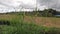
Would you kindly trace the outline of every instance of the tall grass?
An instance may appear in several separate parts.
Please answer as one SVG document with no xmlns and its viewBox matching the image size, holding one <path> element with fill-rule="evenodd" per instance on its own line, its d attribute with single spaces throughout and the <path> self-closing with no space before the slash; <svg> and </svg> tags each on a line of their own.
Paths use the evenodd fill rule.
<svg viewBox="0 0 60 34">
<path fill-rule="evenodd" d="M 0 25 L 0 34 L 60 34 L 60 29 L 56 28 L 48 28 L 43 26 L 39 26 L 33 23 L 34 22 L 29 23 L 25 23 L 23 20 L 24 15 L 19 15 L 21 14 L 18 15 L 14 14 L 16 15 L 12 14 L 14 15 L 4 15 L 0 16 L 0 21 L 2 21 L 6 22 L 7 20 L 9 23 L 9 25 L 7 25 L 7 23 L 4 25 Z M 2 22 L 2 23 L 3 23 L 4 22 Z"/>
<path fill-rule="evenodd" d="M 38 26 L 34 24 L 30 24 L 24 23 L 20 23 L 20 25 L 14 26 L 9 25 L 11 26 L 3 25 L 1 25 L 0 28 L 0 34 L 60 34 L 60 29 L 56 28 L 49 28 L 41 26 Z"/>
</svg>

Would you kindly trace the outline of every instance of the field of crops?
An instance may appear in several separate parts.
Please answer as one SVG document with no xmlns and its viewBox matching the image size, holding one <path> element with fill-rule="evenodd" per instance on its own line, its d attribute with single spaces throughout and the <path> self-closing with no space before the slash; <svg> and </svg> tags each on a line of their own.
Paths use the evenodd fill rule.
<svg viewBox="0 0 60 34">
<path fill-rule="evenodd" d="M 60 18 L 52 17 L 36 17 L 38 16 L 34 17 L 32 16 L 28 16 L 17 14 L 2 14 L 4 15 L 0 15 L 0 34 L 60 34 L 60 20 L 59 22 Z M 57 29 L 57 27 L 58 27 L 58 28 Z"/>
</svg>

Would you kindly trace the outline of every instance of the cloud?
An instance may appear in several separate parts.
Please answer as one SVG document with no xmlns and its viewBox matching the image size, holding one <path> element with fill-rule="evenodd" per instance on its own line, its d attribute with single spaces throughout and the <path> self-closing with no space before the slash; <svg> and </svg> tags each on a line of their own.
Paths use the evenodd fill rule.
<svg viewBox="0 0 60 34">
<path fill-rule="evenodd" d="M 31 8 L 32 9 L 33 8 L 34 9 L 36 4 L 36 0 L 0 0 L 0 9 L 5 10 L 3 9 L 7 10 L 5 9 L 10 10 L 14 9 L 12 10 L 16 9 L 20 9 L 21 7 L 26 8 Z"/>
<path fill-rule="evenodd" d="M 41 5 L 41 6 L 45 6 L 49 8 L 54 8 L 52 9 L 60 10 L 60 0 L 37 0 L 37 3 Z"/>
<path fill-rule="evenodd" d="M 19 5 L 16 1 L 12 0 L 0 0 L 0 5 L 3 5 L 9 7 L 15 7 Z"/>
<path fill-rule="evenodd" d="M 29 8 L 33 6 L 34 7 L 36 3 L 36 1 L 34 0 L 0 0 L 0 5 L 3 5 L 9 7 L 19 7 L 17 6 L 29 7 Z"/>
<path fill-rule="evenodd" d="M 52 8 L 58 10 L 60 10 L 60 0 L 0 0 L 0 9 L 9 11 L 11 10 L 11 11 L 15 9 L 17 10 L 18 9 L 24 8 L 22 9 L 26 8 L 25 9 L 31 8 L 29 9 L 34 9 L 36 6 L 36 2 L 37 4 L 37 8 L 42 10 L 46 8 Z M 1 10 L 1 12 L 2 12 L 2 11 Z M 7 11 L 5 11 L 5 12 L 6 12 Z"/>
</svg>

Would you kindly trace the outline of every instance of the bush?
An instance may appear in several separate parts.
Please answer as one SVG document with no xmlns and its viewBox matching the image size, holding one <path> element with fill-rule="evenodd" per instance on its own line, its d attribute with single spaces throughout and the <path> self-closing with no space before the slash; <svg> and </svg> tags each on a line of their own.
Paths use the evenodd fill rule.
<svg viewBox="0 0 60 34">
<path fill-rule="evenodd" d="M 3 20 L 0 20 L 0 25 L 10 25 L 10 21 L 6 20 L 7 21 Z"/>
</svg>

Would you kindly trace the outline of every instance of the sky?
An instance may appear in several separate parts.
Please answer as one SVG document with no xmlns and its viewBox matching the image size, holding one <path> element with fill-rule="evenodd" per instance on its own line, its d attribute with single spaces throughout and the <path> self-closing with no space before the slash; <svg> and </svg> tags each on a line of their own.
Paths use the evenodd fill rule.
<svg viewBox="0 0 60 34">
<path fill-rule="evenodd" d="M 42 10 L 46 8 L 52 8 L 58 10 L 60 10 L 60 0 L 0 0 L 0 13 L 10 12 L 13 11 L 17 11 L 21 10 L 22 12 L 23 10 L 26 11 L 32 10 L 31 11 L 36 8 L 36 5 L 38 9 Z"/>
<path fill-rule="evenodd" d="M 37 0 L 37 3 L 41 5 L 41 6 L 45 6 L 49 8 L 56 9 L 54 10 L 59 10 L 60 12 L 60 0 Z"/>
</svg>

